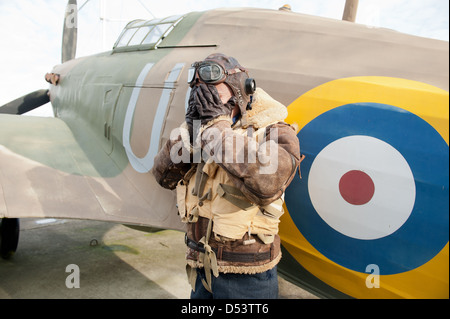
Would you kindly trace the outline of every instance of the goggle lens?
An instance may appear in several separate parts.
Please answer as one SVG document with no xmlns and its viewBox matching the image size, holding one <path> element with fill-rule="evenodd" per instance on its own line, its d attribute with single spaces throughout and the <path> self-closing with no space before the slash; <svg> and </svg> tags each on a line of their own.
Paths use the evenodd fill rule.
<svg viewBox="0 0 450 319">
<path fill-rule="evenodd" d="M 215 64 L 205 64 L 207 65 L 203 65 L 199 66 L 198 70 L 198 74 L 201 80 L 206 83 L 211 83 L 219 81 L 223 79 L 224 75 L 224 73 L 222 69 L 219 65 Z"/>
</svg>

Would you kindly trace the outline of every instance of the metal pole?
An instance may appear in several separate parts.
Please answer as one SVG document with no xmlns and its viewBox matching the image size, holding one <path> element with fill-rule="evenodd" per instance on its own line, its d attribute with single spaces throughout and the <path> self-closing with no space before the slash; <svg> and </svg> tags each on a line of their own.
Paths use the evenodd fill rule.
<svg viewBox="0 0 450 319">
<path fill-rule="evenodd" d="M 344 11 L 343 15 L 342 20 L 353 22 L 355 22 L 356 18 L 358 4 L 359 0 L 346 0 Z"/>
</svg>

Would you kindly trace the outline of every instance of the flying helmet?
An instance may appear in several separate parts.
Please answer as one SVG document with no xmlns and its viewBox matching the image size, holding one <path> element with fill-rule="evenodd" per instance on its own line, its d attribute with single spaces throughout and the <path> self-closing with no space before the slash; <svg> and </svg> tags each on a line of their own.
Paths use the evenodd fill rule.
<svg viewBox="0 0 450 319">
<path fill-rule="evenodd" d="M 254 78 L 249 78 L 247 69 L 241 66 L 235 58 L 219 53 L 215 53 L 208 56 L 205 60 L 193 63 L 192 66 L 192 73 L 189 82 L 191 87 L 195 86 L 200 81 L 201 81 L 207 84 L 214 84 L 225 83 L 229 86 L 237 100 L 242 115 L 245 114 L 247 107 L 250 107 L 251 95 L 256 91 L 256 84 Z"/>
</svg>

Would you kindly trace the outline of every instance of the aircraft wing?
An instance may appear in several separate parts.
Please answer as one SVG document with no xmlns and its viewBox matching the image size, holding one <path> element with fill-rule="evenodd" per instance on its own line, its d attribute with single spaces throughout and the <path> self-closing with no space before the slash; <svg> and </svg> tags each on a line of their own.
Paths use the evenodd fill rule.
<svg viewBox="0 0 450 319">
<path fill-rule="evenodd" d="M 135 174 L 128 164 L 113 159 L 107 153 L 99 151 L 100 147 L 86 129 L 76 136 L 65 122 L 57 118 L 46 118 L 0 114 L 0 217 L 15 218 L 34 217 L 73 218 L 99 220 L 174 229 L 183 229 L 175 207 L 174 193 L 159 187 L 151 174 L 146 174 L 141 184 L 133 184 L 131 174 Z"/>
</svg>

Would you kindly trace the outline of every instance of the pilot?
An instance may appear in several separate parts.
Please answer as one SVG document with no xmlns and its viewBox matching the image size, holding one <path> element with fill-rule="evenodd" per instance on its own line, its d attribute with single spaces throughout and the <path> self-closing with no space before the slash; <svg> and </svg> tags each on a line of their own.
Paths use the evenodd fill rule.
<svg viewBox="0 0 450 319">
<path fill-rule="evenodd" d="M 300 164 L 300 148 L 295 129 L 284 122 L 287 115 L 287 108 L 260 88 L 256 88 L 255 81 L 249 77 L 247 69 L 241 66 L 235 58 L 216 53 L 192 65 L 191 91 L 185 121 L 172 135 L 156 156 L 152 172 L 160 185 L 169 189 L 176 189 L 178 210 L 182 221 L 187 224 L 187 232 L 185 237 L 188 279 L 192 287 L 191 298 L 278 298 L 277 265 L 281 258 L 280 242 L 278 227 L 283 210 L 284 192 L 294 177 Z"/>
</svg>

